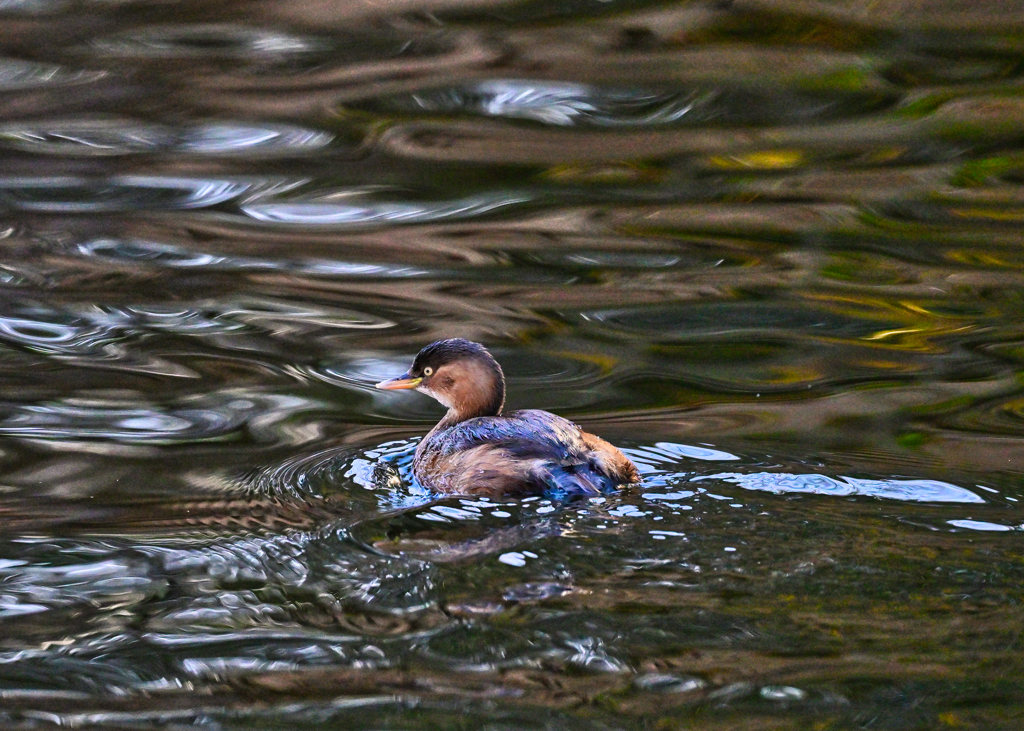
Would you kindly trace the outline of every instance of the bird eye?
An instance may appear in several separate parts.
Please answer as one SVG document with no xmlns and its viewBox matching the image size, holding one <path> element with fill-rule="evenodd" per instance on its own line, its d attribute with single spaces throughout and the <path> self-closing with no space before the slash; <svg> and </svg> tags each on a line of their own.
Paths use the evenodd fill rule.
<svg viewBox="0 0 1024 731">
<path fill-rule="evenodd" d="M 424 368 L 422 372 L 424 376 L 428 377 L 432 375 L 434 371 L 433 368 L 428 366 Z"/>
</svg>

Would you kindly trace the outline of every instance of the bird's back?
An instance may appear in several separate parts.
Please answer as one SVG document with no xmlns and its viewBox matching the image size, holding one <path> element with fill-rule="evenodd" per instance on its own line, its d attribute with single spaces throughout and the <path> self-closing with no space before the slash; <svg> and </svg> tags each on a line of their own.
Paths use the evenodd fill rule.
<svg viewBox="0 0 1024 731">
<path fill-rule="evenodd" d="M 612 490 L 619 485 L 638 481 L 639 477 L 631 462 L 609 443 L 585 432 L 568 420 L 542 410 L 522 410 L 507 415 L 471 418 L 427 436 L 418 448 L 414 467 L 417 478 L 424 485 L 443 492 L 457 494 L 498 494 L 549 491 L 577 494 L 598 494 Z"/>
</svg>

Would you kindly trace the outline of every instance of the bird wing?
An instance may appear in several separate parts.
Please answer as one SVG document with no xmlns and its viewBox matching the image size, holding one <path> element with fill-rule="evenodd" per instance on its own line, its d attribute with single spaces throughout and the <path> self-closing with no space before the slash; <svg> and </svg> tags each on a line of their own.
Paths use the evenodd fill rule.
<svg viewBox="0 0 1024 731">
<path fill-rule="evenodd" d="M 611 445 L 585 432 L 568 420 L 542 410 L 523 410 L 501 417 L 478 417 L 464 421 L 430 437 L 426 473 L 442 475 L 431 483 L 447 492 L 466 494 L 509 493 L 533 489 L 544 489 L 566 495 L 598 495 L 613 489 L 620 484 L 637 481 L 638 477 L 632 464 Z M 629 468 L 616 464 L 616 458 Z"/>
<path fill-rule="evenodd" d="M 435 437 L 436 448 L 445 455 L 485 445 L 499 446 L 518 457 L 551 460 L 556 462 L 573 461 L 586 461 L 588 448 L 578 427 L 566 419 L 541 410 L 515 411 L 504 417 L 478 417 L 461 422 Z"/>
</svg>

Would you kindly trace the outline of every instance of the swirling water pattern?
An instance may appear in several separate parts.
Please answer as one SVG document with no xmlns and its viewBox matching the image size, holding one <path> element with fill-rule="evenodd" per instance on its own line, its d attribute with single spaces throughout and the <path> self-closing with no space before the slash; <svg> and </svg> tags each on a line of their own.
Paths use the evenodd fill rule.
<svg viewBox="0 0 1024 731">
<path fill-rule="evenodd" d="M 1023 52 L 1024 6 L 1017 0 L 972 3 L 545 1 L 181 4 L 0 0 L 0 726 L 15 728 L 722 728 L 1016 728 L 1020 717 L 1024 460 Z M 641 486 L 588 499 L 435 496 L 411 476 L 412 451 L 441 409 L 420 395 L 379 392 L 371 384 L 402 371 L 422 344 L 453 335 L 487 342 L 509 375 L 508 407 L 553 409 L 622 446 L 644 475 Z"/>
</svg>

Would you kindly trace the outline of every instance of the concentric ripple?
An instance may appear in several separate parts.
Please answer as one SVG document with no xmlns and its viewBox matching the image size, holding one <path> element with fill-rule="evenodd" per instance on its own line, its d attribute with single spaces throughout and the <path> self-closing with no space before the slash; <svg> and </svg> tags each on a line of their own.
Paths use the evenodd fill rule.
<svg viewBox="0 0 1024 731">
<path fill-rule="evenodd" d="M 243 429 L 258 440 L 276 440 L 282 438 L 276 427 L 281 423 L 303 412 L 320 408 L 319 404 L 295 397 L 234 391 L 226 391 L 186 399 L 172 406 L 145 405 L 138 398 L 120 402 L 96 399 L 66 399 L 43 404 L 16 405 L 10 404 L 0 405 L 0 434 L 11 437 L 53 440 L 99 440 L 141 444 L 182 444 L 236 438 Z"/>
</svg>

